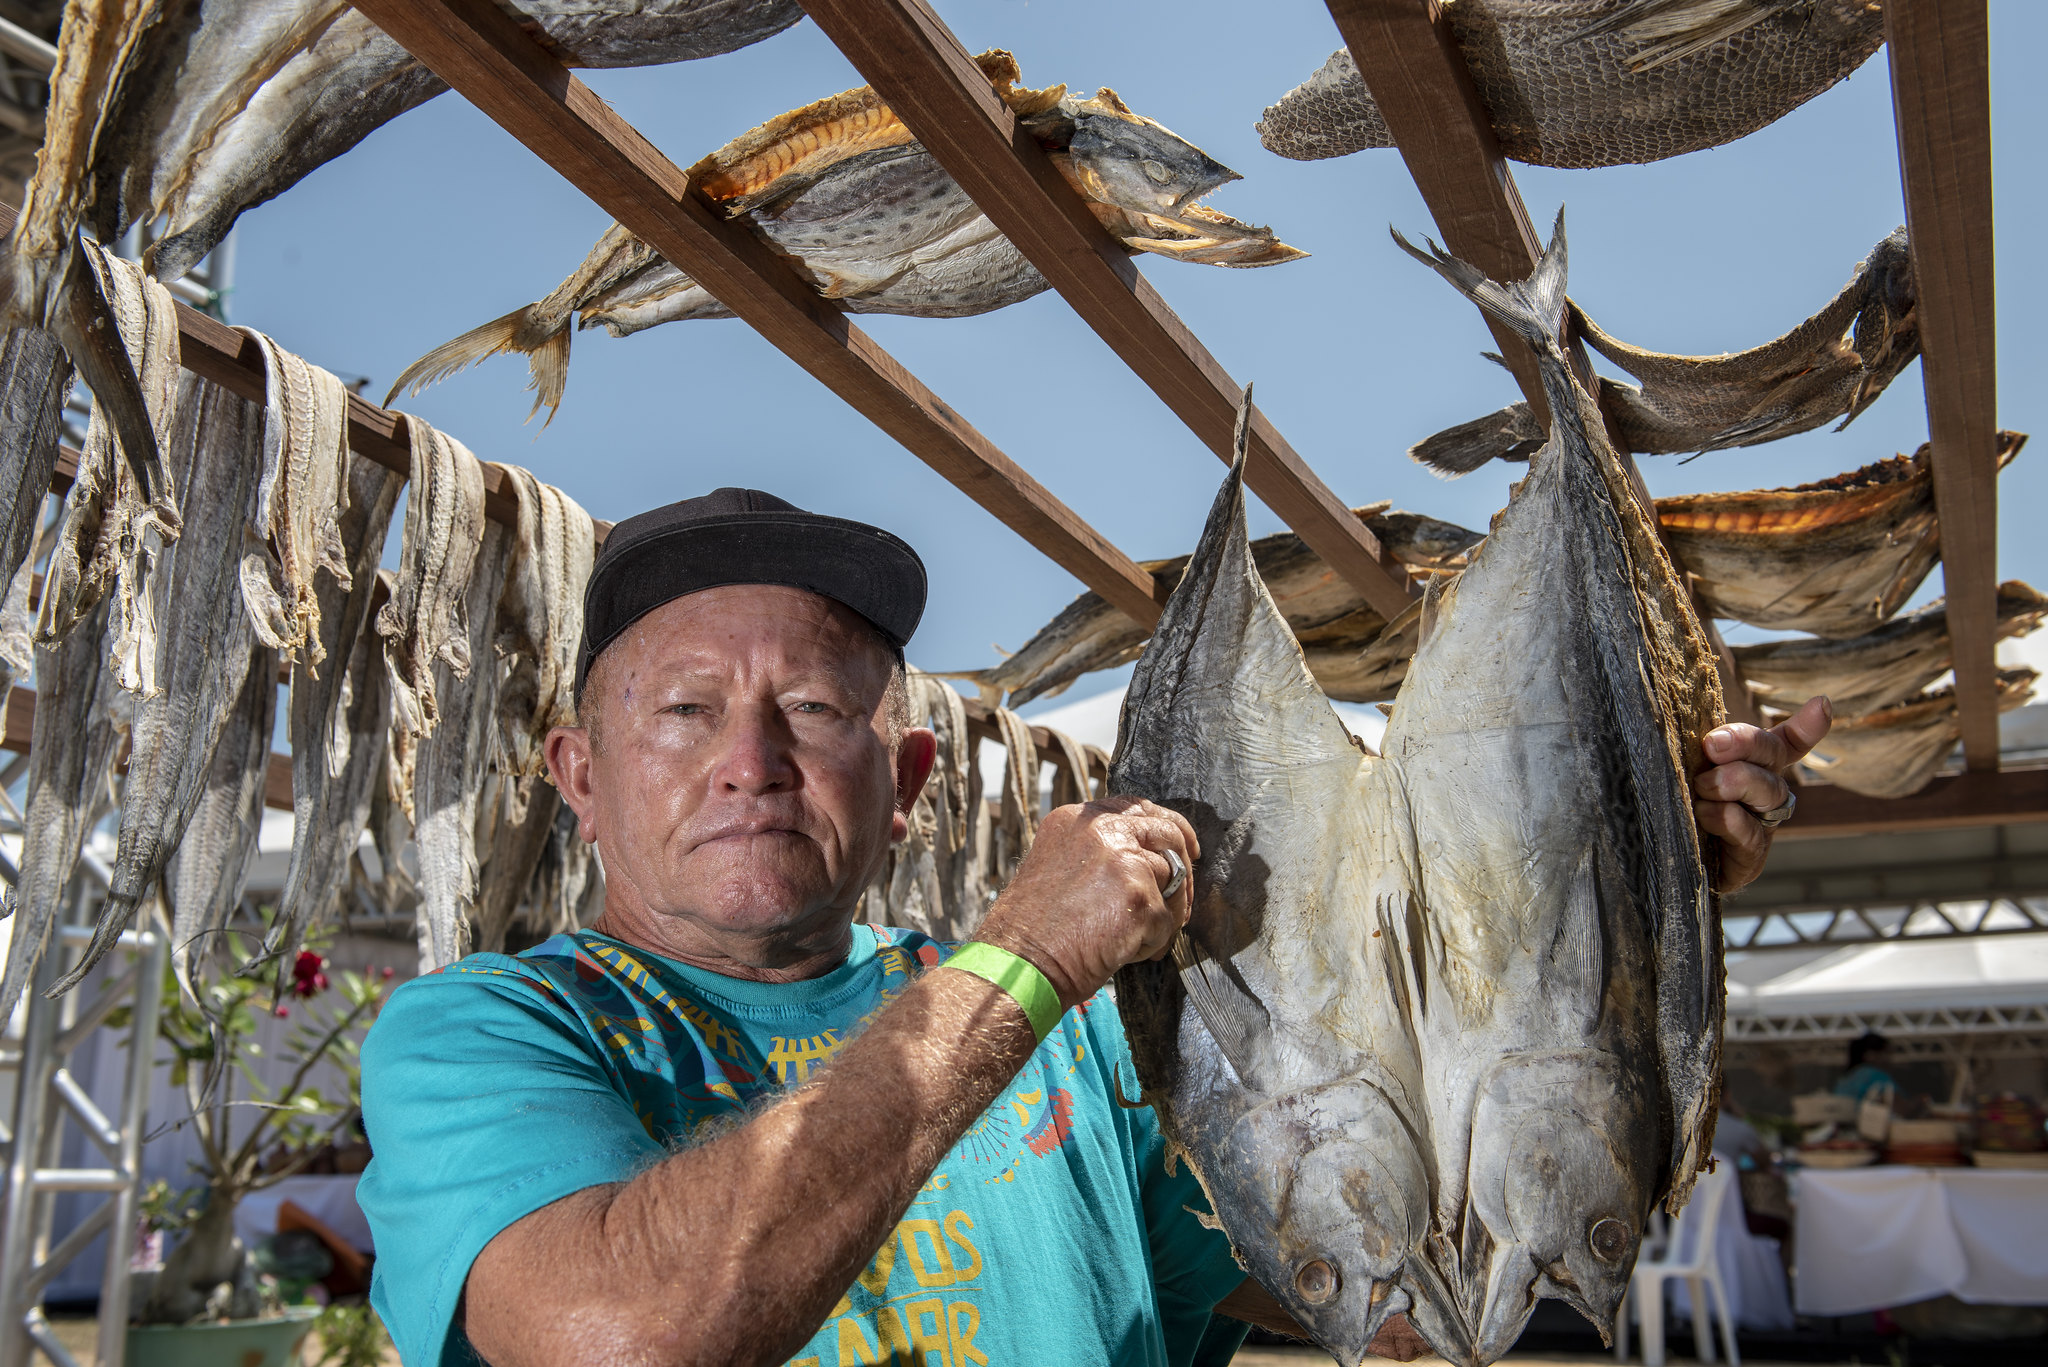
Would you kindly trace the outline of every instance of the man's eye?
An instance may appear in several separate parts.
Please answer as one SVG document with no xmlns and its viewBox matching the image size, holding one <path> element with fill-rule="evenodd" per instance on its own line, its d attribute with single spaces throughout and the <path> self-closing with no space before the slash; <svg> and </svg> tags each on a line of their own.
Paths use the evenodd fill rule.
<svg viewBox="0 0 2048 1367">
<path fill-rule="evenodd" d="M 823 714 L 830 710 L 826 704 L 812 701 L 798 703 L 795 708 L 796 711 L 814 714 Z"/>
<path fill-rule="evenodd" d="M 666 709 L 673 714 L 683 716 L 699 715 L 705 711 L 704 705 L 693 703 L 680 703 Z"/>
</svg>

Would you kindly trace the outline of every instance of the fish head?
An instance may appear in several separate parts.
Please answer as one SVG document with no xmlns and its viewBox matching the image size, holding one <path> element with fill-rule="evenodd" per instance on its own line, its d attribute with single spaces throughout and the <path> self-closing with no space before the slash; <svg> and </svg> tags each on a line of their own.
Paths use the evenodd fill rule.
<svg viewBox="0 0 2048 1367">
<path fill-rule="evenodd" d="M 1067 102 L 1073 130 L 1067 149 L 1072 172 L 1086 195 L 1135 213 L 1175 216 L 1207 194 L 1241 176 L 1154 121 L 1129 110 L 1111 89 L 1104 88 L 1092 100 Z"/>
<path fill-rule="evenodd" d="M 1235 1125 L 1221 1151 L 1242 1160 L 1211 1166 L 1211 1193 L 1242 1264 L 1317 1342 L 1344 1364 L 1358 1364 L 1388 1317 L 1408 1308 L 1409 1298 L 1399 1285 L 1404 1265 L 1427 1223 L 1427 1179 L 1411 1130 L 1386 1092 L 1361 1079 L 1346 1079 L 1269 1101 L 1247 1113 Z"/>
<path fill-rule="evenodd" d="M 1467 1290 L 1477 1305 L 1474 1358 L 1491 1363 L 1512 1348 L 1540 1296 L 1554 1297 L 1576 1308 L 1606 1336 L 1627 1290 L 1663 1157 L 1650 1098 L 1615 1055 L 1591 1048 L 1508 1055 L 1488 1077 L 1474 1115 L 1468 1216 L 1484 1226 L 1493 1247 L 1484 1269 L 1484 1286 Z"/>
</svg>

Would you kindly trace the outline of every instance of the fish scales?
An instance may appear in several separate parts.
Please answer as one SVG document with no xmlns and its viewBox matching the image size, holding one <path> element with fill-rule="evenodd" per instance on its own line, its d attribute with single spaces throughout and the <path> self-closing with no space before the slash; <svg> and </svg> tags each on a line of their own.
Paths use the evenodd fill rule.
<svg viewBox="0 0 2048 1367">
<path fill-rule="evenodd" d="M 1876 245 L 1838 295 L 1817 313 L 1783 336 L 1744 352 L 1714 356 L 1685 356 L 1652 352 L 1614 339 L 1572 304 L 1573 327 L 1591 347 L 1642 382 L 1638 386 L 1600 377 L 1600 402 L 1627 448 L 1639 454 L 1667 454 L 1751 446 L 1839 421 L 1837 431 L 1852 423 L 1919 354 L 1916 291 L 1905 230 L 1902 226 Z M 1447 476 L 1466 473 L 1493 459 L 1523 459 L 1544 437 L 1525 401 L 1437 434 L 1410 449 L 1409 456 Z"/>
<path fill-rule="evenodd" d="M 61 643 L 35 648 L 35 708 L 17 884 L 7 889 L 0 913 L 13 917 L 4 977 L 0 979 L 0 1019 L 8 1019 L 43 954 L 100 798 L 106 791 L 115 751 L 132 715 L 132 696 L 118 687 L 108 666 L 107 641 L 111 603 L 102 599 Z"/>
<path fill-rule="evenodd" d="M 268 337 L 246 328 L 240 330 L 257 341 L 266 370 L 265 454 L 264 477 L 258 493 L 258 519 L 251 538 L 256 546 L 242 559 L 242 587 L 258 637 L 270 648 L 286 653 L 316 678 L 327 653 L 319 628 L 323 600 L 316 587 L 316 572 L 323 570 L 346 591 L 352 570 L 339 525 L 348 495 L 347 389 L 334 375 L 275 345 Z"/>
<path fill-rule="evenodd" d="M 162 605 L 154 643 L 159 690 L 137 702 L 116 854 L 91 946 L 78 966 L 53 990 L 69 991 L 110 947 L 136 906 L 153 890 L 207 786 L 216 749 L 250 670 L 255 635 L 240 590 L 240 556 L 254 517 L 262 467 L 262 407 L 188 373 L 181 382 L 177 426 L 165 450 L 181 496 L 182 533 L 161 557 L 155 573 Z"/>
<path fill-rule="evenodd" d="M 698 193 L 730 217 L 741 219 L 820 293 L 849 312 L 959 318 L 1006 306 L 1047 289 L 1047 282 L 1003 236 L 870 88 L 861 86 L 775 117 L 701 160 L 688 173 Z M 1106 87 L 1086 101 L 1059 87 L 1024 89 L 1010 53 L 994 49 L 975 59 L 997 93 L 1126 250 L 1156 253 L 1198 264 L 1245 267 L 1275 264 L 1303 256 L 1265 229 L 1241 222 L 1195 202 L 1239 176 L 1160 125 L 1133 112 Z M 614 223 L 572 275 L 546 297 L 437 346 L 401 373 L 390 394 L 418 390 L 502 351 L 528 355 L 536 411 L 560 407 L 566 380 L 572 328 L 604 327 L 618 337 L 671 321 L 733 316 L 689 276 Z"/>
<path fill-rule="evenodd" d="M 1444 8 L 1446 20 L 1505 156 L 1542 166 L 1587 167 L 1649 162 L 1725 144 L 1766 126 L 1853 73 L 1884 41 L 1881 8 L 1864 0 L 1526 0 L 1461 0 Z M 1395 144 L 1347 48 L 1338 50 L 1312 77 L 1266 110 L 1257 130 L 1268 150 L 1293 159 L 1312 161 Z"/>
<path fill-rule="evenodd" d="M 1961 724 L 1952 685 L 1924 691 L 1893 705 L 1859 716 L 1838 718 L 1825 739 L 1804 763 L 1820 779 L 1852 792 L 1885 799 L 1907 797 L 1927 786 L 1949 759 L 1961 737 Z M 2019 707 L 2031 698 L 2038 675 L 2033 669 L 1999 669 L 1996 680 L 1997 709 L 2001 713 Z"/>
</svg>

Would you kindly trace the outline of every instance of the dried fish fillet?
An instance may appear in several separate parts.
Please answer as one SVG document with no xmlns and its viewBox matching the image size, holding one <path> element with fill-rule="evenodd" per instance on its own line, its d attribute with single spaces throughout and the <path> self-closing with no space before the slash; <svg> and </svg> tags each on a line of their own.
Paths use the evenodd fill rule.
<svg viewBox="0 0 2048 1367">
<path fill-rule="evenodd" d="M 1848 76 L 1875 52 L 1884 39 L 1880 7 L 1865 0 L 1461 0 L 1443 13 L 1505 155 L 1537 166 L 1584 167 L 1650 162 L 1724 144 L 1761 129 Z M 1327 158 L 1395 144 L 1347 49 L 1340 49 L 1307 81 L 1267 109 L 1256 129 L 1268 150 L 1300 161 Z"/>
<path fill-rule="evenodd" d="M 436 667 L 445 664 L 453 678 L 467 678 L 473 666 L 470 620 L 464 607 L 485 529 L 483 470 L 469 449 L 414 415 L 407 415 L 411 462 L 411 482 L 401 543 L 399 576 L 391 600 L 376 615 L 376 632 L 383 640 L 392 697 L 393 794 L 410 817 L 413 812 L 414 770 L 419 743 L 435 731 L 440 714 Z"/>
<path fill-rule="evenodd" d="M 1825 740 L 1806 764 L 1818 778 L 1852 792 L 1880 798 L 1901 798 L 1916 793 L 1932 780 L 1956 747 L 1962 734 L 1952 685 L 1943 687 L 1862 716 L 1837 719 Z M 2002 713 L 2027 703 L 2039 674 L 2031 669 L 2000 669 L 1997 678 L 1997 707 Z"/>
<path fill-rule="evenodd" d="M 732 217 L 740 217 L 823 296 L 852 312 L 959 318 L 1000 308 L 1042 292 L 1048 285 L 869 87 L 860 87 L 785 113 L 736 139 L 690 168 L 694 191 Z M 1201 264 L 1244 267 L 1274 264 L 1303 256 L 1271 234 L 1196 203 L 1238 175 L 1148 118 L 1135 114 L 1106 87 L 1085 101 L 1059 87 L 1024 89 L 1012 54 L 993 49 L 975 59 L 998 93 L 1124 247 Z M 408 367 L 390 392 L 418 391 L 500 351 L 529 356 L 536 410 L 559 408 L 566 380 L 572 314 L 619 337 L 670 321 L 733 316 L 717 299 L 623 228 L 613 225 L 575 272 L 547 297 L 441 345 Z"/>
<path fill-rule="evenodd" d="M 1896 704 L 1917 694 L 1951 669 L 1953 654 L 1944 600 L 1937 600 L 1918 611 L 1887 622 L 1864 635 L 1846 639 L 1796 638 L 1734 648 L 1733 655 L 1758 704 L 1789 714 L 1814 695 L 1827 695 L 1838 718 L 1854 717 Z M 2048 598 L 2020 581 L 2008 581 L 1997 588 L 1996 636 L 2000 639 L 2025 635 L 2036 629 L 2048 612 Z"/>
<path fill-rule="evenodd" d="M 496 702 L 499 720 L 495 767 L 508 774 L 538 776 L 547 773 L 543 745 L 551 728 L 575 724 L 574 672 L 582 633 L 583 593 L 596 556 L 595 524 L 587 512 L 570 497 L 517 466 L 495 466 L 517 499 L 518 516 L 503 600 L 497 606 L 496 651 L 500 676 Z M 520 879 L 514 893 L 523 891 L 526 879 Z"/>
<path fill-rule="evenodd" d="M 603 880 L 591 845 L 580 838 L 580 824 L 573 810 L 561 803 L 527 894 L 536 932 L 543 934 L 562 933 L 594 924 L 603 907 Z"/>
<path fill-rule="evenodd" d="M 262 464 L 262 409 L 189 372 L 181 380 L 176 429 L 166 447 L 166 463 L 181 494 L 182 534 L 162 555 L 155 574 L 162 607 L 153 644 L 159 689 L 137 703 L 115 860 L 91 945 L 78 966 L 52 989 L 60 993 L 76 985 L 113 943 L 136 906 L 152 892 L 207 786 L 218 744 L 240 697 L 256 640 L 240 592 L 240 556 L 256 511 Z"/>
<path fill-rule="evenodd" d="M 0 342 L 0 577 L 13 582 L 34 557 L 31 553 L 45 498 L 55 474 L 63 431 L 63 411 L 72 387 L 73 367 L 54 337 L 42 329 L 20 328 L 9 330 Z M 26 677 L 26 668 L 16 668 L 13 678 Z"/>
<path fill-rule="evenodd" d="M 1897 456 L 1824 481 L 1790 488 L 1684 496 L 1657 500 L 1658 520 L 1673 554 L 1694 577 L 1700 600 L 1710 615 L 1765 628 L 1805 631 L 1832 638 L 1858 637 L 1891 618 L 1918 587 L 1940 555 L 1928 444 L 1911 456 Z M 2024 433 L 1999 433 L 1999 468 L 2011 461 L 2027 441 Z"/>
<path fill-rule="evenodd" d="M 265 645 L 302 663 L 315 678 L 326 654 L 320 631 L 321 595 L 316 591 L 315 572 L 324 569 L 345 592 L 350 580 L 349 553 L 338 526 L 348 492 L 347 389 L 334 375 L 277 346 L 264 334 L 243 328 L 257 343 L 265 361 L 266 387 L 263 472 L 252 550 L 242 558 L 241 584 L 256 634 Z"/>
<path fill-rule="evenodd" d="M 481 952 L 505 952 L 508 934 L 533 885 L 562 809 L 560 794 L 544 776 L 513 774 L 493 769 L 486 776 L 477 804 L 474 844 L 479 870 L 469 915 L 474 950 Z"/>
<path fill-rule="evenodd" d="M 1919 354 L 1916 293 L 1904 227 L 1877 244 L 1845 288 L 1824 308 L 1793 330 L 1769 343 L 1740 353 L 1696 357 L 1656 353 L 1621 342 L 1606 333 L 1574 304 L 1573 324 L 1586 343 L 1642 382 L 1638 387 L 1600 378 L 1601 403 L 1627 447 L 1636 454 L 1665 454 L 1749 446 L 1813 429 L 1840 418 L 1835 431 L 1849 426 Z M 1527 404 L 1522 402 L 1433 436 L 1409 450 L 1410 457 L 1446 475 L 1466 474 L 1493 459 L 1522 459 L 1543 436 Z"/>
<path fill-rule="evenodd" d="M 941 940 L 963 940 L 972 935 L 986 913 L 995 885 L 993 828 L 982 793 L 978 736 L 970 730 L 964 699 L 937 677 L 912 668 L 907 680 L 914 724 L 931 726 L 937 742 L 934 771 L 911 811 L 906 841 L 894 848 L 862 908 L 865 919 L 881 924 L 910 927 Z"/>
<path fill-rule="evenodd" d="M 1387 621 L 1291 532 L 1257 539 L 1250 547 L 1262 577 L 1305 650 L 1311 668 L 1329 696 L 1345 701 L 1370 702 L 1393 696 L 1407 659 L 1367 658 Z M 1130 663 L 1145 645 L 1146 631 L 1092 591 L 1077 598 L 1004 663 L 991 669 L 944 675 L 973 683 L 992 706 L 1006 694 L 1011 707 L 1058 694 L 1085 673 Z M 1418 572 L 1454 573 L 1481 536 L 1449 523 L 1412 513 L 1393 511 L 1383 502 L 1352 509 L 1396 560 Z M 1163 583 L 1176 584 L 1189 562 L 1185 555 L 1141 565 Z"/>
</svg>

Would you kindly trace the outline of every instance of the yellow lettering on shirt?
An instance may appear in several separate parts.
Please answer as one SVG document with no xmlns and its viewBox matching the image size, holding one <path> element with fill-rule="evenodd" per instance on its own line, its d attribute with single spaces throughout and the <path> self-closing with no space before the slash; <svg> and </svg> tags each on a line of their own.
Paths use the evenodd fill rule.
<svg viewBox="0 0 2048 1367">
<path fill-rule="evenodd" d="M 889 1354 L 888 1362 L 902 1363 L 912 1367 L 918 1362 L 918 1357 L 913 1355 L 908 1335 L 896 1306 L 883 1306 L 877 1313 L 875 1322 L 881 1349 Z"/>
<path fill-rule="evenodd" d="M 903 1312 L 908 1316 L 911 1347 L 915 1356 L 912 1360 L 920 1367 L 928 1367 L 927 1352 L 937 1351 L 941 1367 L 954 1367 L 947 1332 L 947 1317 L 940 1298 L 932 1297 L 907 1303 Z"/>
<path fill-rule="evenodd" d="M 958 1278 L 943 1240 L 939 1222 L 927 1219 L 903 1220 L 896 1229 L 902 1251 L 907 1255 L 914 1278 L 920 1287 L 944 1287 L 952 1285 Z M 930 1240 L 932 1257 L 927 1261 L 919 1236 Z"/>
<path fill-rule="evenodd" d="M 963 1226 L 970 1231 L 974 1226 L 971 1218 L 964 1210 L 956 1210 L 945 1216 L 944 1227 L 948 1238 L 965 1252 L 969 1261 L 965 1268 L 955 1267 L 954 1279 L 956 1283 L 970 1281 L 977 1277 L 982 1268 L 982 1260 L 976 1248 L 960 1231 Z"/>
<path fill-rule="evenodd" d="M 947 1305 L 947 1325 L 952 1367 L 967 1367 L 971 1363 L 986 1367 L 989 1362 L 988 1357 L 973 1345 L 973 1338 L 978 1329 L 979 1319 L 978 1309 L 972 1302 L 956 1301 Z"/>
</svg>

